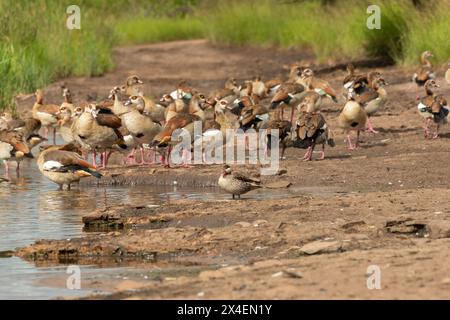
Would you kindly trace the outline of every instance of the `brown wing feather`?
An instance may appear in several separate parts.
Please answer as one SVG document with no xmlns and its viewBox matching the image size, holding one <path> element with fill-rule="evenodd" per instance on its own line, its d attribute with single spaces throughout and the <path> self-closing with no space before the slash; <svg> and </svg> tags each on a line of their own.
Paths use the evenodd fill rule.
<svg viewBox="0 0 450 320">
<path fill-rule="evenodd" d="M 39 112 L 43 112 L 51 114 L 55 114 L 59 112 L 60 108 L 60 106 L 52 104 L 47 104 L 49 105 L 43 105 L 39 107 Z"/>
<path fill-rule="evenodd" d="M 427 66 L 422 66 L 424 67 L 421 67 L 417 74 L 417 78 L 415 78 L 419 81 L 427 81 L 429 79 L 429 75 L 432 71 L 431 67 Z"/>
<path fill-rule="evenodd" d="M 86 168 L 95 169 L 93 166 L 79 156 L 77 153 L 69 151 L 61 150 L 55 150 L 48 152 L 44 157 L 44 161 L 50 161 L 48 160 L 56 161 L 64 165 L 64 166 L 75 165 L 79 165 Z"/>
<path fill-rule="evenodd" d="M 254 183 L 259 184 L 260 182 L 259 180 L 253 179 L 245 176 L 239 173 L 232 173 L 233 177 L 236 179 L 246 182 Z"/>
<path fill-rule="evenodd" d="M 96 118 L 97 123 L 102 126 L 107 126 L 111 128 L 117 129 L 121 127 L 121 119 L 117 116 L 113 114 L 107 114 L 99 113 Z"/>
<path fill-rule="evenodd" d="M 379 97 L 379 93 L 377 91 L 373 90 L 370 90 L 365 92 L 359 96 L 358 96 L 354 99 L 362 105 L 364 105 L 375 99 Z"/>
</svg>

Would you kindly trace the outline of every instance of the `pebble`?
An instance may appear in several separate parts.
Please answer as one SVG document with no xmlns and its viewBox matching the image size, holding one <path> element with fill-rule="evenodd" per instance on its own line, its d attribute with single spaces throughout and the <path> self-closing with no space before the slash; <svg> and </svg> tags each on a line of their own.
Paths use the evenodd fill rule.
<svg viewBox="0 0 450 320">
<path fill-rule="evenodd" d="M 240 226 L 246 228 L 246 227 L 250 227 L 252 225 L 248 222 L 243 221 L 235 223 L 235 225 Z"/>
</svg>

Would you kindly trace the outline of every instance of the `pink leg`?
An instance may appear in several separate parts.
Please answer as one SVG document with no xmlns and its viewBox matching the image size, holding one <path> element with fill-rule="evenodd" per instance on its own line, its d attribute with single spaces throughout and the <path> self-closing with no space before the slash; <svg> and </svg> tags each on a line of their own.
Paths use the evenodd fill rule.
<svg viewBox="0 0 450 320">
<path fill-rule="evenodd" d="M 429 127 L 431 123 L 431 118 L 427 118 L 425 121 L 424 128 L 424 137 L 427 138 L 429 137 Z"/>
<path fill-rule="evenodd" d="M 94 147 L 92 158 L 92 164 L 95 168 L 97 167 L 97 163 L 96 159 L 97 155 L 96 150 Z"/>
<path fill-rule="evenodd" d="M 156 158 L 157 152 L 156 147 L 153 147 L 153 163 L 157 164 L 156 163 Z"/>
<path fill-rule="evenodd" d="M 5 175 L 6 179 L 8 179 L 9 181 L 10 177 L 9 165 L 8 161 L 4 160 L 5 171 Z"/>
<path fill-rule="evenodd" d="M 136 150 L 134 147 L 133 149 L 126 157 L 124 163 L 125 165 L 129 165 L 129 164 L 131 165 L 136 164 L 135 159 L 135 154 Z"/>
<path fill-rule="evenodd" d="M 439 137 L 439 129 L 440 125 L 438 124 L 437 123 L 436 130 L 436 131 L 433 135 L 432 139 L 438 139 Z"/>
<path fill-rule="evenodd" d="M 292 108 L 291 112 L 291 116 L 290 120 L 291 118 L 291 123 L 293 123 L 294 119 L 293 121 L 294 117 L 294 115 L 295 109 L 293 105 Z"/>
<path fill-rule="evenodd" d="M 323 144 L 322 147 L 322 151 L 320 151 L 321 155 L 317 160 L 324 160 L 325 158 L 325 151 L 324 153 L 325 148 L 325 144 Z"/>
<path fill-rule="evenodd" d="M 354 150 L 357 148 L 352 144 L 350 134 L 351 133 L 347 134 L 347 138 L 348 150 Z"/>
<path fill-rule="evenodd" d="M 53 128 L 53 145 L 56 145 L 56 128 Z"/>
<path fill-rule="evenodd" d="M 312 146 L 308 147 L 308 148 L 303 158 L 304 161 L 311 161 L 312 157 L 312 155 L 313 147 Z"/>
<path fill-rule="evenodd" d="M 368 117 L 367 122 L 367 126 L 366 131 L 370 133 L 375 133 L 373 134 L 379 133 L 378 131 L 374 130 L 370 117 L 369 119 Z"/>
<path fill-rule="evenodd" d="M 44 127 L 44 138 L 47 139 L 48 139 L 48 135 L 49 131 L 48 127 Z"/>
<path fill-rule="evenodd" d="M 112 153 L 112 151 L 109 151 L 105 152 L 105 169 L 109 161 L 109 159 Z"/>
</svg>

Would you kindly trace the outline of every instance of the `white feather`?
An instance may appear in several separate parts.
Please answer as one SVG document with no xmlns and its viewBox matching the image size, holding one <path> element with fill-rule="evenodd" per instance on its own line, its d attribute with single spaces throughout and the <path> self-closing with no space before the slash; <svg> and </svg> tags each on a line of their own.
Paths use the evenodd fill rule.
<svg viewBox="0 0 450 320">
<path fill-rule="evenodd" d="M 422 109 L 426 109 L 428 107 L 422 103 L 419 103 L 417 107 L 419 111 L 420 110 L 421 112 Z"/>
<path fill-rule="evenodd" d="M 63 165 L 57 161 L 49 160 L 50 161 L 46 161 L 43 165 L 43 170 L 46 171 L 51 171 L 55 169 L 57 169 L 63 167 Z"/>
<path fill-rule="evenodd" d="M 0 141 L 0 159 L 9 159 L 11 156 L 11 151 L 14 149 L 13 146 L 8 143 Z"/>
<path fill-rule="evenodd" d="M 255 117 L 263 121 L 267 121 L 269 118 L 270 117 L 268 113 L 260 115 L 258 115 Z"/>
<path fill-rule="evenodd" d="M 352 81 L 350 81 L 346 83 L 345 82 L 344 87 L 345 89 L 349 89 L 353 84 L 355 82 Z"/>
</svg>

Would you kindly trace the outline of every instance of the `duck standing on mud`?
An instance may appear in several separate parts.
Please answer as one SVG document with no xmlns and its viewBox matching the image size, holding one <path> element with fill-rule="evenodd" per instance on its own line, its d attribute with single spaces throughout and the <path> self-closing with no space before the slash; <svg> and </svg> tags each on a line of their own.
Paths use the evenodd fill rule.
<svg viewBox="0 0 450 320">
<path fill-rule="evenodd" d="M 229 165 L 224 165 L 224 170 L 221 176 L 219 177 L 218 184 L 222 189 L 228 193 L 232 194 L 232 197 L 234 200 L 236 195 L 240 200 L 240 195 L 248 192 L 255 189 L 261 188 L 260 181 L 255 179 L 249 178 L 245 176 L 238 173 L 233 173 Z"/>
</svg>

